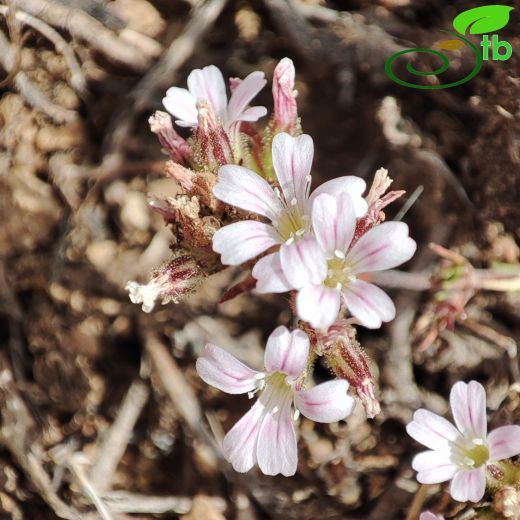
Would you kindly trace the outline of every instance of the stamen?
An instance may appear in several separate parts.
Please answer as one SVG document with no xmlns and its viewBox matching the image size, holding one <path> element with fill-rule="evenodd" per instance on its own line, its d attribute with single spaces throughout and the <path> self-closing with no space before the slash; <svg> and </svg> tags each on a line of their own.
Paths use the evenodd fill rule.
<svg viewBox="0 0 520 520">
<path fill-rule="evenodd" d="M 280 199 L 281 199 L 281 193 L 278 187 L 275 187 L 274 190 L 276 196 Z"/>
<path fill-rule="evenodd" d="M 292 206 L 296 206 L 297 204 L 297 200 L 295 197 L 291 199 L 290 203 Z"/>
<path fill-rule="evenodd" d="M 469 466 L 473 466 L 475 465 L 475 461 L 472 458 L 465 456 L 463 460 L 465 464 Z"/>
<path fill-rule="evenodd" d="M 312 181 L 312 177 L 309 173 L 307 176 L 306 174 L 306 178 L 305 176 L 306 181 L 310 183 Z"/>
<path fill-rule="evenodd" d="M 351 283 L 355 282 L 357 278 L 356 277 L 355 275 L 351 274 L 349 275 L 348 276 L 348 281 Z"/>
<path fill-rule="evenodd" d="M 338 258 L 341 259 L 345 259 L 345 254 L 344 252 L 337 249 L 334 251 L 334 255 Z"/>
<path fill-rule="evenodd" d="M 336 285 L 336 289 L 339 290 L 343 289 L 342 288 L 342 285 L 339 281 Z"/>
<path fill-rule="evenodd" d="M 272 409 L 272 413 L 273 415 L 275 414 L 279 411 L 279 407 L 277 406 L 276 406 Z"/>
<path fill-rule="evenodd" d="M 248 399 L 252 399 L 254 396 L 257 390 L 253 391 L 251 391 L 247 393 Z"/>
<path fill-rule="evenodd" d="M 479 446 L 484 444 L 484 443 L 483 439 L 479 438 L 474 438 L 472 441 L 473 444 Z"/>
<path fill-rule="evenodd" d="M 290 238 L 286 240 L 285 244 L 287 245 L 291 245 L 295 240 L 294 236 L 291 236 Z"/>
<path fill-rule="evenodd" d="M 297 409 L 295 409 L 295 411 L 293 415 L 293 420 L 296 421 L 297 421 L 300 415 L 300 411 Z"/>
<path fill-rule="evenodd" d="M 305 233 L 305 229 L 303 228 L 301 228 L 295 232 L 296 236 L 300 237 L 304 235 Z"/>
</svg>

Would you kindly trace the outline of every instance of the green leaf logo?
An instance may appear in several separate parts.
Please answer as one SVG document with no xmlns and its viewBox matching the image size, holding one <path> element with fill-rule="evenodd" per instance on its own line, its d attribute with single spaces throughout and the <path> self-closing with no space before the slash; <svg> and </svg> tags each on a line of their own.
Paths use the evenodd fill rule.
<svg viewBox="0 0 520 520">
<path fill-rule="evenodd" d="M 453 25 L 456 31 L 464 35 L 468 29 L 470 34 L 484 34 L 494 32 L 506 26 L 509 20 L 510 12 L 515 8 L 505 5 L 488 5 L 470 9 L 463 12 L 456 16 L 453 21 Z"/>
</svg>

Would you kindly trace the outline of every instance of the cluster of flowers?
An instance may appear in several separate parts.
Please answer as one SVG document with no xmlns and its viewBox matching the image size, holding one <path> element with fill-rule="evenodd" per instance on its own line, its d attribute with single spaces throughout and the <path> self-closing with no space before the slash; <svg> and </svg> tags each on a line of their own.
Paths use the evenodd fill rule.
<svg viewBox="0 0 520 520">
<path fill-rule="evenodd" d="M 273 80 L 274 114 L 264 126 L 256 122 L 268 114 L 265 107 L 248 105 L 267 83 L 262 72 L 252 72 L 243 80 L 231 78 L 229 102 L 222 73 L 213 65 L 192 72 L 188 78 L 188 89 L 171 87 L 162 102 L 178 126 L 192 129 L 186 140 L 175 131 L 169 114 L 157 111 L 150 119 L 151 128 L 170 157 L 164 172 L 180 185 L 180 194 L 164 200 L 154 198 L 149 202 L 171 228 L 175 237 L 173 259 L 156 271 L 148 284 L 128 283 L 131 300 L 151 312 L 156 302 L 178 301 L 183 296 L 196 290 L 204 278 L 230 265 L 242 267 L 247 274 L 246 279 L 226 293 L 226 299 L 250 288 L 262 293 L 290 293 L 299 328 L 278 327 L 269 337 L 265 352 L 264 371 L 253 370 L 216 345 L 209 344 L 197 362 L 197 372 L 205 382 L 231 394 L 261 394 L 251 409 L 227 434 L 222 445 L 226 457 L 238 472 L 246 472 L 257 464 L 265 474 L 293 475 L 297 468 L 297 449 L 294 422 L 300 412 L 315 422 L 335 422 L 350 415 L 356 402 L 346 391 L 352 384 L 371 418 L 380 411 L 367 357 L 357 342 L 355 324 L 374 329 L 395 318 L 395 308 L 389 296 L 370 281 L 372 272 L 394 268 L 410 259 L 417 248 L 403 222 L 385 222 L 384 208 L 404 193 L 400 191 L 387 192 L 392 181 L 384 168 L 378 171 L 365 198 L 366 183 L 360 177 L 346 176 L 330 180 L 311 192 L 313 149 L 312 137 L 302 134 L 296 100 L 295 73 L 292 61 L 285 57 L 275 68 Z M 461 411 L 455 417 L 460 433 L 425 411 L 418 411 L 409 428 L 410 435 L 438 452 L 419 455 L 414 462 L 420 478 L 431 483 L 453 478 L 452 492 L 457 499 L 476 499 L 481 492 L 485 463 L 511 453 L 503 445 L 511 430 L 497 430 L 487 437 L 480 422 L 469 427 Z M 315 356 L 321 356 L 339 379 L 308 387 Z M 467 399 L 464 406 L 474 406 Z"/>
</svg>

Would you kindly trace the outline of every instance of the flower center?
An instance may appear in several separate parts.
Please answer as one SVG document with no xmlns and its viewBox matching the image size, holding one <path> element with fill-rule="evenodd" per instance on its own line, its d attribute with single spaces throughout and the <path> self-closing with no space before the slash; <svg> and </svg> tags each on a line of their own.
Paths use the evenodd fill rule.
<svg viewBox="0 0 520 520">
<path fill-rule="evenodd" d="M 349 286 L 356 278 L 352 271 L 348 262 L 346 261 L 344 252 L 339 251 L 335 251 L 333 258 L 328 260 L 328 268 L 327 277 L 324 282 L 326 287 L 341 289 Z"/>
<path fill-rule="evenodd" d="M 276 225 L 280 237 L 283 242 L 288 245 L 302 238 L 305 233 L 308 229 L 308 220 L 297 205 L 286 208 Z"/>
<path fill-rule="evenodd" d="M 485 464 L 489 458 L 489 449 L 483 438 L 475 438 L 471 439 L 465 439 L 462 444 L 458 443 L 451 448 L 456 462 L 460 466 L 462 466 L 469 470 L 478 468 Z"/>
</svg>

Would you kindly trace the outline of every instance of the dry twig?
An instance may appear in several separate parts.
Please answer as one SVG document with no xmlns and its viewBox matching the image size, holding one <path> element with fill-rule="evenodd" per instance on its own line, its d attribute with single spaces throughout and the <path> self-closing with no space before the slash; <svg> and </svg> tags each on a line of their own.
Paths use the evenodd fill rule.
<svg viewBox="0 0 520 520">
<path fill-rule="evenodd" d="M 118 412 L 117 416 L 106 437 L 100 447 L 90 473 L 90 479 L 94 484 L 97 491 L 102 492 L 110 488 L 118 465 L 125 451 L 132 434 L 135 424 L 149 396 L 149 389 L 146 383 L 140 380 L 136 380 L 132 384 L 129 389 Z"/>
<path fill-rule="evenodd" d="M 55 104 L 32 83 L 23 71 L 18 71 L 14 77 L 14 83 L 16 88 L 24 99 L 32 106 L 36 109 L 42 111 L 57 123 L 69 123 L 75 120 L 77 116 L 76 112 L 64 108 Z M 5 70 L 9 73 L 16 69 L 16 52 L 8 41 L 4 34 L 0 32 L 0 63 Z"/>
<path fill-rule="evenodd" d="M 103 24 L 80 9 L 52 2 L 51 0 L 12 0 L 12 4 L 23 11 L 43 20 L 48 24 L 66 30 L 74 37 L 87 42 L 92 48 L 99 51 L 109 58 L 139 72 L 143 72 L 149 67 L 152 57 L 146 54 L 139 48 L 119 39 L 112 31 L 106 28 Z"/>
</svg>

